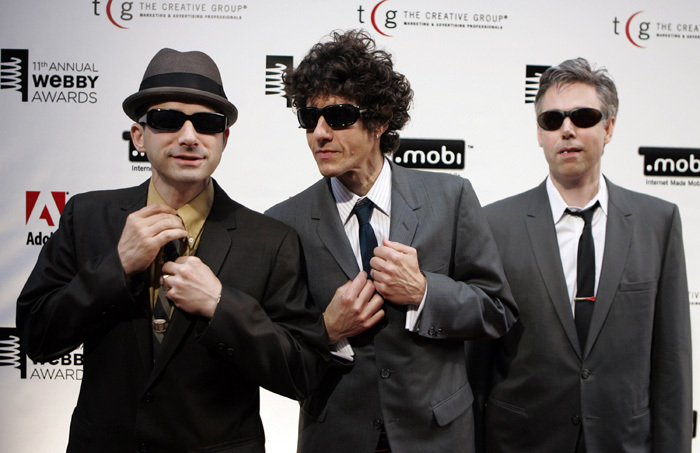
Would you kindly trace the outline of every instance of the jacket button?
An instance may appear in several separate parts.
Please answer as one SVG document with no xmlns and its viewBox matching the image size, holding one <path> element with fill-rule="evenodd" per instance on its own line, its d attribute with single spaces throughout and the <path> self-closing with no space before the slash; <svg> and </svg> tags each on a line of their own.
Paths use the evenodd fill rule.
<svg viewBox="0 0 700 453">
<path fill-rule="evenodd" d="M 428 336 L 435 336 L 435 329 L 434 327 L 430 327 L 428 331 Z"/>
<path fill-rule="evenodd" d="M 227 346 L 223 343 L 218 343 L 216 346 L 216 347 L 219 351 L 223 351 L 226 347 Z"/>
<path fill-rule="evenodd" d="M 138 452 L 141 453 L 149 453 L 151 450 L 150 446 L 146 443 L 140 443 L 138 446 Z"/>
<path fill-rule="evenodd" d="M 588 379 L 590 375 L 590 371 L 586 369 L 584 369 L 581 374 L 583 380 Z"/>
<path fill-rule="evenodd" d="M 380 375 L 382 379 L 386 379 L 390 377 L 392 373 L 390 370 L 385 368 L 380 371 Z"/>
<path fill-rule="evenodd" d="M 571 419 L 572 424 L 577 425 L 581 424 L 580 423 L 580 417 L 578 415 L 574 415 Z"/>
<path fill-rule="evenodd" d="M 382 429 L 384 425 L 382 420 L 378 419 L 375 419 L 372 424 L 373 428 L 377 430 L 381 430 Z"/>
<path fill-rule="evenodd" d="M 153 395 L 151 392 L 147 392 L 144 396 L 144 402 L 149 404 L 153 402 Z"/>
<path fill-rule="evenodd" d="M 234 350 L 233 348 L 229 348 L 226 350 L 226 354 L 229 356 L 233 356 L 235 351 Z"/>
</svg>

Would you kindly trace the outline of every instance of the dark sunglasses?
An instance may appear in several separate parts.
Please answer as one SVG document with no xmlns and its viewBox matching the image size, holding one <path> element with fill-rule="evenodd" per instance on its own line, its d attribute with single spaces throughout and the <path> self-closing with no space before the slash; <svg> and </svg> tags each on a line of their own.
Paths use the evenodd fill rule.
<svg viewBox="0 0 700 453">
<path fill-rule="evenodd" d="M 596 109 L 587 107 L 575 109 L 569 111 L 551 110 L 541 113 L 537 118 L 537 122 L 542 129 L 548 131 L 556 131 L 561 127 L 566 117 L 569 117 L 574 125 L 581 128 L 589 128 L 594 126 L 600 122 L 604 116 L 602 112 Z"/>
<path fill-rule="evenodd" d="M 308 107 L 304 107 L 297 110 L 297 117 L 301 128 L 308 129 L 315 129 L 320 116 L 323 116 L 326 122 L 330 127 L 337 128 L 350 126 L 355 123 L 366 110 L 365 108 L 345 103 L 347 104 L 339 104 L 329 105 L 322 108 Z"/>
<path fill-rule="evenodd" d="M 193 126 L 197 132 L 205 134 L 214 134 L 222 132 L 226 129 L 227 120 L 225 115 L 213 112 L 198 112 L 191 115 L 187 115 L 181 111 L 169 109 L 154 109 L 148 111 L 138 122 L 148 124 L 151 128 L 162 131 L 179 131 L 187 120 L 191 121 Z"/>
</svg>

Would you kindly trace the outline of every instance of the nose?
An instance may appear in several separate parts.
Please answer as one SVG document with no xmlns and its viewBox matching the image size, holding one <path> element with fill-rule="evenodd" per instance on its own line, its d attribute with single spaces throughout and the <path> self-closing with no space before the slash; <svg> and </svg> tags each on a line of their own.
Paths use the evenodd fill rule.
<svg viewBox="0 0 700 453">
<path fill-rule="evenodd" d="M 575 127 L 573 123 L 569 117 L 565 117 L 560 130 L 563 138 L 570 138 L 575 137 L 576 133 L 576 131 Z"/>
<path fill-rule="evenodd" d="M 180 145 L 184 145 L 189 147 L 193 146 L 198 143 L 198 134 L 190 120 L 186 120 L 182 127 L 179 131 L 178 141 Z"/>
<path fill-rule="evenodd" d="M 323 141 L 327 141 L 332 139 L 332 128 L 328 125 L 323 116 L 320 116 L 318 120 L 317 124 L 313 131 L 313 136 L 315 140 L 320 142 Z"/>
</svg>

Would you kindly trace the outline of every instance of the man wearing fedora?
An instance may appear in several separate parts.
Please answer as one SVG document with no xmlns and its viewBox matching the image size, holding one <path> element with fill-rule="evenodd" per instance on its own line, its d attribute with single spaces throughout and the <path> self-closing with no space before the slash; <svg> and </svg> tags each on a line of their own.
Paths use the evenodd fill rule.
<svg viewBox="0 0 700 453">
<path fill-rule="evenodd" d="M 35 362 L 51 361 L 83 344 L 84 348 L 84 375 L 70 430 L 68 452 L 181 451 L 264 452 L 264 435 L 259 413 L 259 386 L 295 399 L 306 396 L 315 384 L 328 356 L 326 335 L 320 315 L 307 305 L 307 291 L 297 236 L 291 228 L 250 210 L 230 199 L 211 177 L 219 163 L 238 110 L 226 97 L 217 65 L 204 53 L 161 49 L 150 62 L 138 92 L 124 100 L 123 109 L 132 120 L 131 135 L 136 149 L 147 154 L 152 167 L 152 177 L 138 187 L 81 194 L 71 198 L 64 209 L 58 229 L 44 247 L 17 303 L 17 325 L 25 351 Z"/>
</svg>

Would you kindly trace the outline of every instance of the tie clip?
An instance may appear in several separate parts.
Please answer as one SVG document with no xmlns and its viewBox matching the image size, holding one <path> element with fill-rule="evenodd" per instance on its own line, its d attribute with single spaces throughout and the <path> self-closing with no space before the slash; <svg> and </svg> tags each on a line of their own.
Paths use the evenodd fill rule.
<svg viewBox="0 0 700 453">
<path fill-rule="evenodd" d="M 154 319 L 152 323 L 154 333 L 163 333 L 167 332 L 168 324 L 167 320 L 163 319 Z"/>
<path fill-rule="evenodd" d="M 581 300 L 581 301 L 585 300 L 586 301 L 590 301 L 594 302 L 596 298 L 594 296 L 592 297 L 575 297 L 574 300 L 577 301 Z"/>
</svg>

